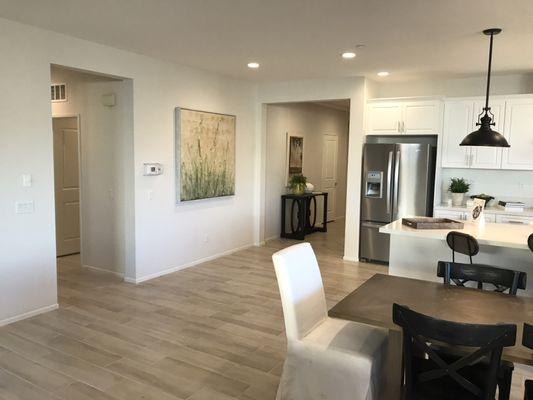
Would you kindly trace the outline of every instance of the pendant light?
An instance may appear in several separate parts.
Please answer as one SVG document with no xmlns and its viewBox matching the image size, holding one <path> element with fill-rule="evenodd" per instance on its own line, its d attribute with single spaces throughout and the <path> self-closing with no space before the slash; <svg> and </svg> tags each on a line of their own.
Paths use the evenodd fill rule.
<svg viewBox="0 0 533 400">
<path fill-rule="evenodd" d="M 491 128 L 496 124 L 493 121 L 494 115 L 493 115 L 489 106 L 489 98 L 492 60 L 493 42 L 493 36 L 499 34 L 502 30 L 498 28 L 491 28 L 483 31 L 484 34 L 490 36 L 489 58 L 488 69 L 485 107 L 479 116 L 476 125 L 480 128 L 466 136 L 460 144 L 460 146 L 478 146 L 501 147 L 510 147 L 510 146 L 504 136 Z"/>
</svg>

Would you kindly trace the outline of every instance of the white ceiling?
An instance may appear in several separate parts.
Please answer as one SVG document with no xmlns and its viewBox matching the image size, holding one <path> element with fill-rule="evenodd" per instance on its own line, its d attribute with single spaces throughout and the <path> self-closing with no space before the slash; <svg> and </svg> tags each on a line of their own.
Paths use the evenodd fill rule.
<svg viewBox="0 0 533 400">
<path fill-rule="evenodd" d="M 504 29 L 503 34 L 495 38 L 494 70 L 498 72 L 529 72 L 533 70 L 533 0 L 142 0 L 0 0 L 0 16 L 93 41 L 178 63 L 213 71 L 226 75 L 253 80 L 272 80 L 365 75 L 376 79 L 403 80 L 415 77 L 450 76 L 482 73 L 486 70 L 488 39 L 480 33 L 484 28 L 496 26 Z M 365 44 L 353 61 L 342 60 L 339 55 L 342 51 L 355 48 L 356 44 Z M 260 70 L 250 71 L 245 64 L 252 60 L 262 63 Z M 387 78 L 376 78 L 375 72 L 388 69 L 392 75 Z"/>
</svg>

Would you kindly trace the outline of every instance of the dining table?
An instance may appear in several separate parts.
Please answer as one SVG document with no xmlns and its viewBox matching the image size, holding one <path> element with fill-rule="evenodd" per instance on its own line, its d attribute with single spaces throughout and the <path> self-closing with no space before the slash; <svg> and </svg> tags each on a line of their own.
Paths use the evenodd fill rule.
<svg viewBox="0 0 533 400">
<path fill-rule="evenodd" d="M 417 312 L 440 319 L 462 323 L 485 324 L 510 323 L 517 325 L 517 335 L 516 344 L 512 347 L 505 348 L 501 359 L 524 365 L 533 365 L 533 352 L 522 345 L 522 330 L 524 322 L 533 323 L 533 298 L 519 295 L 515 296 L 497 292 L 464 287 L 435 282 L 382 274 L 375 274 L 329 310 L 329 317 L 344 319 L 389 329 L 389 349 L 386 368 L 385 387 L 387 391 L 382 398 L 393 399 L 400 399 L 402 344 L 401 328 L 392 322 L 392 307 L 394 303 L 406 306 Z"/>
</svg>

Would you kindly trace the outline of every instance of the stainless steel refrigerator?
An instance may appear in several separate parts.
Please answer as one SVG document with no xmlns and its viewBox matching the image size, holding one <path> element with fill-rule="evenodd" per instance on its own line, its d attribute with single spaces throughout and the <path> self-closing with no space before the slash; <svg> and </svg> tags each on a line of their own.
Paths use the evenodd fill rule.
<svg viewBox="0 0 533 400">
<path fill-rule="evenodd" d="M 360 239 L 360 260 L 365 261 L 377 261 L 387 263 L 389 259 L 389 251 L 390 243 L 388 234 L 379 233 L 380 227 L 398 219 L 409 216 L 431 216 L 433 212 L 433 200 L 435 169 L 435 147 L 428 144 L 409 143 L 395 144 L 379 144 L 365 143 L 363 153 Z"/>
</svg>

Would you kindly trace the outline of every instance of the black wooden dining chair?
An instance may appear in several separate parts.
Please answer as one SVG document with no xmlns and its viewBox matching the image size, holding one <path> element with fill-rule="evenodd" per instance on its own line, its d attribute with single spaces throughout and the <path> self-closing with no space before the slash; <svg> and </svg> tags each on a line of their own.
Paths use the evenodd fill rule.
<svg viewBox="0 0 533 400">
<path fill-rule="evenodd" d="M 491 325 L 468 324 L 441 320 L 418 313 L 398 304 L 393 304 L 393 321 L 403 329 L 403 371 L 404 381 L 403 392 L 405 400 L 467 400 L 474 399 L 493 400 L 495 396 L 503 347 L 514 346 L 516 339 L 516 325 L 505 324 Z M 444 356 L 434 351 L 433 344 L 442 345 L 460 346 L 463 350 L 467 348 L 472 351 L 465 355 L 457 357 Z"/>
<path fill-rule="evenodd" d="M 503 292 L 508 291 L 509 294 L 516 295 L 518 289 L 526 290 L 527 280 L 527 274 L 524 272 L 492 266 L 480 264 L 465 264 L 453 262 L 439 261 L 437 269 L 437 276 L 443 278 L 444 284 L 451 284 L 452 282 L 459 286 L 464 286 L 468 282 L 477 282 L 477 289 L 484 289 L 483 284 L 490 284 L 494 291 Z"/>
<path fill-rule="evenodd" d="M 522 344 L 530 349 L 533 349 L 533 325 L 525 323 L 523 327 Z M 525 380 L 525 387 L 524 400 L 533 400 L 533 380 Z M 532 234 L 529 239 L 530 239 L 530 243 L 533 236 Z"/>
<path fill-rule="evenodd" d="M 470 235 L 460 232 L 452 231 L 447 234 L 446 241 L 452 252 L 452 261 L 456 262 L 455 261 L 455 253 L 457 252 L 468 256 L 470 260 L 470 263 L 472 263 L 472 257 L 479 253 L 479 245 L 477 239 Z"/>
<path fill-rule="evenodd" d="M 508 291 L 508 295 L 516 295 L 518 289 L 526 289 L 527 281 L 527 274 L 523 272 L 500 268 L 492 266 L 477 264 L 464 264 L 451 262 L 439 261 L 437 269 L 437 276 L 442 277 L 445 284 L 452 284 L 452 282 L 459 286 L 463 286 L 468 282 L 477 282 L 477 288 L 483 290 L 485 284 L 490 284 L 493 291 L 502 292 Z M 498 382 L 499 391 L 498 400 L 508 400 L 510 397 L 511 383 L 514 366 L 513 362 L 503 361 L 500 367 Z M 440 351 L 446 353 L 446 348 Z"/>
</svg>

